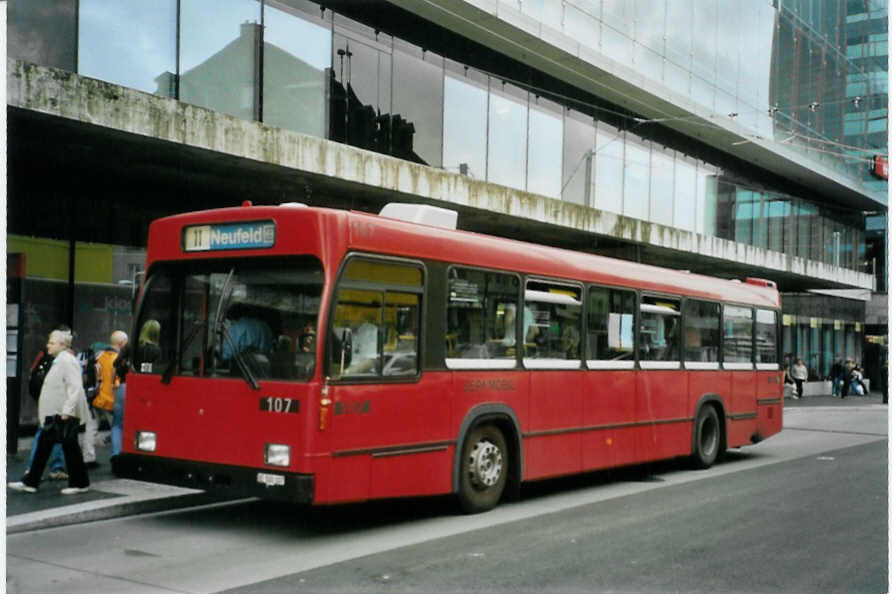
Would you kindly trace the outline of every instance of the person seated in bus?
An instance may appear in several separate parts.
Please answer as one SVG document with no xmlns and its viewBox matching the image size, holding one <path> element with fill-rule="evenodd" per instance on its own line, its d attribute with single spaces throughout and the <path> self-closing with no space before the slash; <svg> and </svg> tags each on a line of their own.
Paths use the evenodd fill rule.
<svg viewBox="0 0 892 594">
<path fill-rule="evenodd" d="M 579 347 L 581 339 L 579 331 L 574 323 L 570 323 L 564 327 L 561 336 L 561 349 L 566 359 L 571 360 L 575 360 L 580 358 Z"/>
<path fill-rule="evenodd" d="M 160 349 L 159 345 L 161 328 L 159 322 L 153 319 L 149 319 L 144 322 L 138 337 L 137 358 L 138 362 L 152 363 L 159 359 L 160 355 Z"/>
<path fill-rule="evenodd" d="M 267 323 L 260 318 L 255 308 L 242 303 L 236 303 L 229 308 L 227 315 L 228 320 L 234 320 L 225 332 L 222 347 L 221 357 L 224 362 L 231 361 L 236 354 L 251 351 L 266 354 L 271 352 L 274 339 L 272 331 Z"/>
<path fill-rule="evenodd" d="M 379 328 L 374 317 L 368 317 L 352 332 L 353 350 L 351 363 L 347 370 L 349 374 L 361 374 L 374 372 L 376 368 L 378 356 Z"/>
<path fill-rule="evenodd" d="M 506 347 L 515 346 L 516 342 L 516 306 L 512 304 L 505 306 L 504 323 L 505 330 L 502 342 Z M 528 306 L 524 306 L 523 329 L 524 343 L 532 343 L 538 333 L 538 329 L 533 322 L 533 315 L 532 311 Z"/>
</svg>

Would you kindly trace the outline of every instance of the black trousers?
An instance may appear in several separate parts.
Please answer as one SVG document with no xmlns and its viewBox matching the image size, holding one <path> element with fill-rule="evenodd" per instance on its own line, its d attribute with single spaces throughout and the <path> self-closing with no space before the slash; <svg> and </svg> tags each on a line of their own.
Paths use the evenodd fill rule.
<svg viewBox="0 0 892 594">
<path fill-rule="evenodd" d="M 68 482 L 69 487 L 83 488 L 88 487 L 90 483 L 87 470 L 77 438 L 77 432 L 62 442 L 62 447 L 69 477 Z M 45 427 L 40 434 L 32 466 L 22 481 L 27 485 L 35 488 L 39 487 L 44 470 L 54 445 L 56 432 Z"/>
<path fill-rule="evenodd" d="M 797 391 L 797 395 L 802 398 L 803 392 L 803 384 L 805 380 L 798 379 L 794 379 L 796 385 Z"/>
</svg>

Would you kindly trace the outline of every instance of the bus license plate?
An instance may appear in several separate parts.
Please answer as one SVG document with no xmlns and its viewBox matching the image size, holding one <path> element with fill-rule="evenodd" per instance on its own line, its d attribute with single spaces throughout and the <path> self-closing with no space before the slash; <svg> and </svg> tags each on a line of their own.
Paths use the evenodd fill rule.
<svg viewBox="0 0 892 594">
<path fill-rule="evenodd" d="M 281 475 L 272 474 L 268 473 L 258 472 L 257 475 L 257 482 L 263 484 L 267 486 L 285 486 L 285 477 Z"/>
</svg>

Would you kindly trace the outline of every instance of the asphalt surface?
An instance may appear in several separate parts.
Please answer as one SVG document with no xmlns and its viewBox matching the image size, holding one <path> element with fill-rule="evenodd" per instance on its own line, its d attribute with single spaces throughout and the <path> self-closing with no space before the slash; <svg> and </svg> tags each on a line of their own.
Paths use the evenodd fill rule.
<svg viewBox="0 0 892 594">
<path fill-rule="evenodd" d="M 22 493 L 7 489 L 7 534 L 137 514 L 147 513 L 222 501 L 201 491 L 117 478 L 112 473 L 109 461 L 110 447 L 102 442 L 107 432 L 101 432 L 96 448 L 98 467 L 89 469 L 91 489 L 88 493 L 68 496 L 60 494 L 61 489 L 67 486 L 67 482 L 44 480 L 37 494 Z M 882 403 L 882 398 L 877 392 L 863 397 L 833 398 L 829 396 L 810 396 L 798 400 L 787 398 L 784 404 L 788 408 L 822 406 L 856 406 Z M 19 438 L 18 452 L 14 455 L 7 455 L 7 481 L 19 481 L 24 474 L 30 452 L 31 437 Z"/>
</svg>

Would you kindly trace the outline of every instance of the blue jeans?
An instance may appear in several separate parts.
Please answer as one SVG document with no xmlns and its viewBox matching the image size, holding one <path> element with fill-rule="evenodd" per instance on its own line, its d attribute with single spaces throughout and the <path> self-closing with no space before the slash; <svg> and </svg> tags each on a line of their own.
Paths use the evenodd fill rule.
<svg viewBox="0 0 892 594">
<path fill-rule="evenodd" d="M 48 464 L 50 472 L 61 471 L 65 471 L 66 467 L 61 443 L 56 443 L 52 448 Z M 30 453 L 28 468 L 33 468 L 34 460 L 38 442 L 41 432 L 41 428 L 39 425 L 34 436 Z"/>
<path fill-rule="evenodd" d="M 111 455 L 115 456 L 121 453 L 122 445 L 122 438 L 125 400 L 126 384 L 122 382 L 115 392 L 115 396 L 113 412 L 113 419 L 111 429 L 111 442 L 112 448 Z"/>
</svg>

